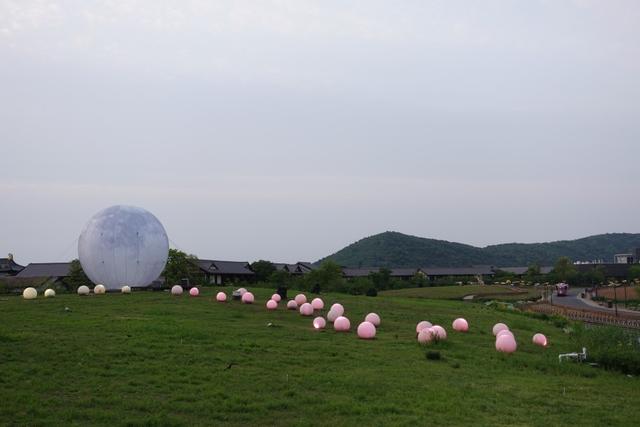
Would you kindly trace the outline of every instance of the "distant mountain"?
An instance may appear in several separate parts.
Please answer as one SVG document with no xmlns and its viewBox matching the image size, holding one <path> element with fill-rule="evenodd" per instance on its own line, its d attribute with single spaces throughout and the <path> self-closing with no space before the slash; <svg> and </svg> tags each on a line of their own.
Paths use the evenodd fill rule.
<svg viewBox="0 0 640 427">
<path fill-rule="evenodd" d="M 418 237 L 389 231 L 362 239 L 319 261 L 330 259 L 344 266 L 354 267 L 459 267 L 475 265 L 512 266 L 526 266 L 536 263 L 543 265 L 553 265 L 559 257 L 566 256 L 573 260 L 590 260 L 601 259 L 612 263 L 614 254 L 631 252 L 640 247 L 640 234 L 622 233 L 602 234 L 574 240 L 527 244 L 513 243 L 494 245 L 481 248 L 459 243 Z"/>
</svg>

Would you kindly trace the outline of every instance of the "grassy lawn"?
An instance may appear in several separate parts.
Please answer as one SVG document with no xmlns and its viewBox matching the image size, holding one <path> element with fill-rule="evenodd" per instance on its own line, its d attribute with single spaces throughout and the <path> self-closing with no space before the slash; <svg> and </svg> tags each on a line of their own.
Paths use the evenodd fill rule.
<svg viewBox="0 0 640 427">
<path fill-rule="evenodd" d="M 475 295 L 475 299 L 523 300 L 540 296 L 540 290 L 536 288 L 514 288 L 509 286 L 493 285 L 457 285 L 455 286 L 444 286 L 417 288 L 412 288 L 384 291 L 380 294 L 384 296 L 395 296 L 416 298 L 445 299 L 460 300 L 469 295 Z"/>
<path fill-rule="evenodd" d="M 640 415 L 640 381 L 622 374 L 570 363 L 558 365 L 557 353 L 578 350 L 565 333 L 548 322 L 457 301 L 335 295 L 323 295 L 327 307 L 336 300 L 344 304 L 354 329 L 368 311 L 378 312 L 383 320 L 376 341 L 358 340 L 354 333 L 316 332 L 311 329 L 311 319 L 283 309 L 268 313 L 263 306 L 270 290 L 255 289 L 257 304 L 249 306 L 234 302 L 220 304 L 213 301 L 214 290 L 208 289 L 197 298 L 156 293 L 79 297 L 73 294 L 26 302 L 18 297 L 0 297 L 0 425 L 360 425 L 455 425 L 571 425 L 636 425 Z M 413 336 L 416 322 L 425 319 L 444 325 L 450 340 L 428 347 L 440 351 L 442 361 L 428 360 Z M 518 339 L 519 351 L 511 356 L 496 353 L 490 327 L 499 320 L 508 323 Z M 450 327 L 453 318 L 466 316 L 472 329 L 466 334 L 454 333 Z M 535 347 L 530 341 L 534 332 L 544 332 L 550 339 L 550 348 Z"/>
</svg>

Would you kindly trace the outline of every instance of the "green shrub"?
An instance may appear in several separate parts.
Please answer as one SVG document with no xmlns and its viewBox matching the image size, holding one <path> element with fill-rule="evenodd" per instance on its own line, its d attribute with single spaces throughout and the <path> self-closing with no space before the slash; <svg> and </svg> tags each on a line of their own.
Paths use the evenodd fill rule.
<svg viewBox="0 0 640 427">
<path fill-rule="evenodd" d="M 585 347 L 587 350 L 587 360 L 595 362 L 607 369 L 618 370 L 624 373 L 636 375 L 640 374 L 640 332 L 627 330 L 615 327 L 585 327 L 581 325 L 576 328 L 574 337 L 579 347 Z"/>
</svg>

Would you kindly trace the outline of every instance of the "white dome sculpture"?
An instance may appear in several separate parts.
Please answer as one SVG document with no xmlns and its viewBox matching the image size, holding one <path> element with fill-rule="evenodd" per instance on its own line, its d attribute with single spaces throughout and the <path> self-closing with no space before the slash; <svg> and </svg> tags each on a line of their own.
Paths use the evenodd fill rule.
<svg viewBox="0 0 640 427">
<path fill-rule="evenodd" d="M 36 299 L 38 294 L 37 290 L 35 288 L 31 287 L 28 287 L 24 289 L 23 294 L 23 298 L 27 300 Z"/>
<path fill-rule="evenodd" d="M 169 251 L 168 238 L 163 226 L 153 214 L 141 208 L 118 205 L 104 209 L 93 216 L 86 225 L 79 237 L 78 246 L 78 256 L 84 272 L 95 283 L 100 283 L 110 290 L 120 289 L 122 283 L 126 283 L 132 287 L 143 287 L 148 285 L 159 277 L 165 266 Z"/>
<path fill-rule="evenodd" d="M 56 293 L 55 294 L 55 290 L 51 289 L 46 289 L 44 293 L 44 297 L 46 298 L 55 297 Z"/>
<path fill-rule="evenodd" d="M 84 285 L 83 285 L 79 287 L 78 287 L 77 291 L 78 295 L 89 295 L 90 291 L 90 289 L 88 286 Z"/>
</svg>

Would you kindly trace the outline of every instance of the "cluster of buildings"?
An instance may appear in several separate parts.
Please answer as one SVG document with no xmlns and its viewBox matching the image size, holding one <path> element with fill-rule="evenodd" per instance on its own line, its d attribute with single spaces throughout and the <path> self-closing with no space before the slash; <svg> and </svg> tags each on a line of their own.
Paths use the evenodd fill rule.
<svg viewBox="0 0 640 427">
<path fill-rule="evenodd" d="M 529 267 L 499 267 L 483 265 L 479 266 L 442 268 L 435 267 L 393 268 L 389 269 L 390 277 L 403 280 L 408 280 L 416 276 L 421 276 L 430 281 L 446 278 L 474 278 L 479 282 L 490 279 L 500 271 L 521 277 L 527 273 Z M 42 282 L 53 283 L 64 280 L 69 274 L 71 263 L 60 262 L 50 263 L 33 263 L 23 266 L 14 261 L 13 257 L 10 253 L 7 258 L 0 258 L 0 277 L 13 277 L 17 279 L 34 280 L 41 278 Z M 255 274 L 249 262 L 199 259 L 195 262 L 200 271 L 204 275 L 206 282 L 215 285 L 222 285 L 238 282 L 250 282 L 255 280 Z M 633 254 L 617 254 L 614 258 L 615 263 L 581 262 L 574 264 L 579 273 L 584 273 L 596 268 L 601 269 L 606 277 L 622 279 L 626 278 L 631 264 L 640 262 L 640 248 Z M 277 271 L 284 271 L 294 276 L 304 276 L 318 267 L 311 262 L 298 262 L 293 264 L 281 263 L 273 263 Z M 343 278 L 350 279 L 365 277 L 382 269 L 376 267 L 359 268 L 342 267 Z M 540 267 L 540 274 L 549 274 L 553 268 L 549 266 Z"/>
</svg>

